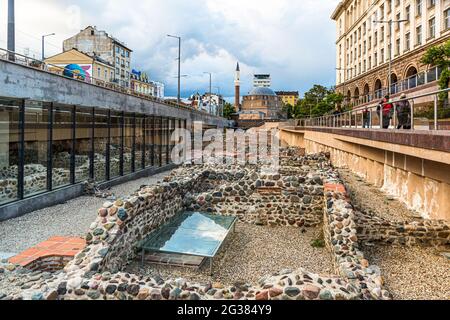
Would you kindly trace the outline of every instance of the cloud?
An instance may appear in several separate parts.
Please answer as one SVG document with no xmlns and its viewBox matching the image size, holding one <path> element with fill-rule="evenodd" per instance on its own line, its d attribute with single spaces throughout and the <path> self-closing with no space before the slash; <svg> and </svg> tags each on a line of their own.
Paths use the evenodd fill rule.
<svg viewBox="0 0 450 320">
<path fill-rule="evenodd" d="M 272 73 L 273 88 L 277 90 L 299 90 L 303 92 L 316 83 L 333 86 L 335 74 L 335 28 L 330 16 L 339 0 L 186 0 L 151 0 L 127 2 L 116 0 L 16 0 L 17 37 L 19 52 L 27 46 L 38 57 L 40 52 L 40 35 L 56 31 L 56 36 L 48 39 L 47 50 L 49 54 L 57 53 L 62 45 L 62 40 L 71 36 L 86 25 L 94 25 L 127 43 L 133 50 L 133 65 L 150 73 L 151 78 L 166 83 L 167 95 L 176 95 L 177 53 L 177 43 L 175 39 L 167 38 L 166 34 L 182 35 L 182 74 L 190 75 L 182 80 L 184 97 L 197 90 L 205 91 L 209 84 L 209 77 L 202 72 L 213 72 L 213 85 L 220 87 L 222 93 L 229 96 L 233 95 L 233 80 L 236 61 L 240 60 L 244 93 L 251 89 L 252 74 L 256 72 Z M 6 29 L 0 32 L 0 47 L 6 47 Z M 6 15 L 0 18 L 0 25 L 6 25 Z M 6 1 L 3 2 L 0 12 L 6 12 Z"/>
</svg>

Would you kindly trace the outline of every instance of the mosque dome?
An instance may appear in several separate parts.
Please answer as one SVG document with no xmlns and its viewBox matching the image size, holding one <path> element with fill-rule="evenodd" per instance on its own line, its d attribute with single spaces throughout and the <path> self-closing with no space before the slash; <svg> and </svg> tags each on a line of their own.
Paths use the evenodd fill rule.
<svg viewBox="0 0 450 320">
<path fill-rule="evenodd" d="M 271 89 L 266 87 L 256 87 L 252 89 L 249 94 L 251 96 L 276 96 L 275 92 Z"/>
</svg>

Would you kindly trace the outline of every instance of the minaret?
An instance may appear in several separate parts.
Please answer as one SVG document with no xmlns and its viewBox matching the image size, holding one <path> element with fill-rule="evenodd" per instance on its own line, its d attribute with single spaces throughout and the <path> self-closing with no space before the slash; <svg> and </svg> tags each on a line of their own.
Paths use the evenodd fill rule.
<svg viewBox="0 0 450 320">
<path fill-rule="evenodd" d="M 239 61 L 237 64 L 235 75 L 235 111 L 238 112 L 240 111 L 240 70 Z"/>
</svg>

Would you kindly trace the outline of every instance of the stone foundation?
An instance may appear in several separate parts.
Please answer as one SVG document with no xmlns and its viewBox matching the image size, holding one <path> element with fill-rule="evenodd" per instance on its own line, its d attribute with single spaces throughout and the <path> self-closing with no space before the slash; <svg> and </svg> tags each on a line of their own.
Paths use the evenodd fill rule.
<svg viewBox="0 0 450 320">
<path fill-rule="evenodd" d="M 126 199 L 106 203 L 98 211 L 98 219 L 91 225 L 91 229 L 86 237 L 87 245 L 65 268 L 63 274 L 47 281 L 44 290 L 25 290 L 10 299 L 53 298 L 69 300 L 128 299 L 148 300 L 169 299 L 193 300 L 200 299 L 296 300 L 361 299 L 390 299 L 390 294 L 383 289 L 379 268 L 370 265 L 358 249 L 358 241 L 354 212 L 342 187 L 329 187 L 342 185 L 325 154 L 308 156 L 282 156 L 280 174 L 264 174 L 251 166 L 186 166 L 174 171 L 164 182 L 154 186 L 144 187 Z M 141 240 L 176 214 L 192 209 L 227 215 L 235 215 L 245 222 L 259 224 L 305 227 L 323 223 L 326 242 L 334 257 L 337 276 L 321 276 L 302 269 L 286 270 L 262 278 L 256 286 L 241 283 L 230 287 L 215 287 L 210 284 L 195 284 L 183 279 L 164 280 L 129 274 L 119 271 L 137 256 L 136 247 Z"/>
</svg>

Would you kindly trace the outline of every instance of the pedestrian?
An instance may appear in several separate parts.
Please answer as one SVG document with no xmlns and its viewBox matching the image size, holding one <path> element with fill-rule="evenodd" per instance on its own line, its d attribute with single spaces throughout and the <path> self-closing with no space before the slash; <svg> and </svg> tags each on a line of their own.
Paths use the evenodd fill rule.
<svg viewBox="0 0 450 320">
<path fill-rule="evenodd" d="M 406 94 L 402 94 L 400 97 L 400 101 L 396 104 L 396 108 L 395 106 L 398 122 L 397 130 L 398 129 L 402 129 L 402 128 L 407 130 L 411 129 L 411 107 L 409 101 L 405 98 L 407 98 Z"/>
<path fill-rule="evenodd" d="M 363 112 L 363 128 L 370 128 L 371 122 L 371 113 L 367 107 L 366 107 Z"/>
<path fill-rule="evenodd" d="M 392 104 L 389 101 L 389 96 L 385 96 L 383 100 L 381 100 L 381 101 L 377 108 L 378 115 L 381 120 L 382 117 L 382 121 L 381 126 L 384 129 L 388 129 L 390 125 L 390 122 L 392 118 L 394 112 L 394 108 Z"/>
</svg>

